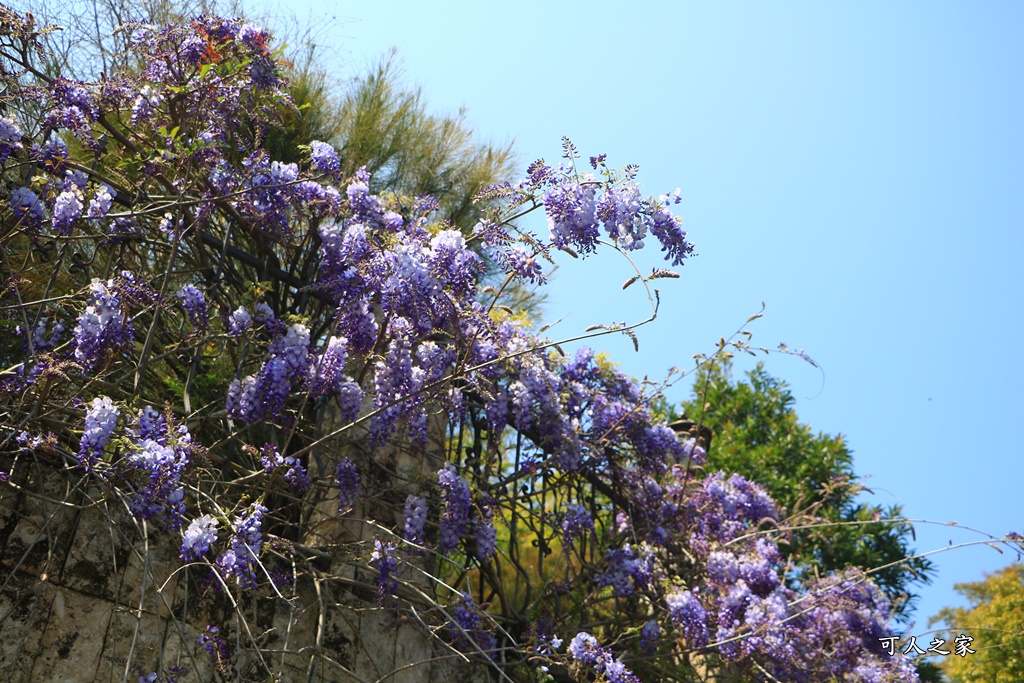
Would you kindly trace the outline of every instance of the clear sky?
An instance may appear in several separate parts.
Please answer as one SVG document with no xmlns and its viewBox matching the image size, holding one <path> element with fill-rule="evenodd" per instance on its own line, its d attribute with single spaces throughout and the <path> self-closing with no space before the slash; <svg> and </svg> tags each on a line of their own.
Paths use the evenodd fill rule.
<svg viewBox="0 0 1024 683">
<path fill-rule="evenodd" d="M 640 164 L 640 180 L 651 195 L 681 188 L 684 202 L 677 207 L 700 255 L 682 268 L 682 279 L 661 282 L 663 305 L 658 320 L 641 330 L 639 355 L 627 340 L 603 338 L 591 345 L 609 352 L 633 376 L 661 379 L 670 366 L 691 367 L 693 353 L 708 352 L 766 303 L 765 317 L 751 326 L 755 344 L 803 348 L 820 363 L 825 374 L 793 357 L 770 356 L 766 369 L 792 384 L 800 417 L 815 430 L 844 434 L 855 453 L 855 465 L 883 504 L 902 504 L 910 518 L 957 522 L 999 536 L 1024 529 L 1021 500 L 1024 476 L 1018 432 L 1024 423 L 1020 342 L 1024 336 L 1024 123 L 1021 70 L 1024 65 L 1024 5 L 1013 2 L 788 2 L 784 3 L 596 2 L 404 2 L 331 4 L 310 0 L 296 8 L 300 20 L 312 19 L 341 77 L 355 76 L 396 46 L 408 85 L 420 84 L 434 111 L 453 111 L 463 106 L 482 137 L 499 142 L 514 140 L 524 165 L 539 156 L 557 162 L 562 135 L 570 136 L 584 155 L 607 153 L 610 165 Z M 593 323 L 641 320 L 647 304 L 637 291 L 619 291 L 630 272 L 625 261 L 595 257 L 560 268 L 545 312 L 549 320 L 565 318 L 553 331 L 568 338 Z M 915 633 L 943 606 L 960 603 L 951 585 L 974 580 L 1017 559 L 982 545 L 935 555 L 941 574 L 922 594 Z M 980 537 L 946 526 L 917 525 L 917 549 L 926 552 Z M 668 394 L 676 402 L 690 393 L 686 379 Z"/>
</svg>

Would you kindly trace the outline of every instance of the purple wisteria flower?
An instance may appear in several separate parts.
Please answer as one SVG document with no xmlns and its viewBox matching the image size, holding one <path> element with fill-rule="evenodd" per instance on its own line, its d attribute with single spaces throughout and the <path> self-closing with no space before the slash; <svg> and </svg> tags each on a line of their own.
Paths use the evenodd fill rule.
<svg viewBox="0 0 1024 683">
<path fill-rule="evenodd" d="M 262 53 L 268 49 L 267 43 L 268 36 L 265 30 L 261 27 L 252 23 L 246 23 L 239 28 L 237 33 L 236 40 L 246 45 L 258 53 Z"/>
<path fill-rule="evenodd" d="M 463 652 L 474 653 L 480 650 L 493 660 L 497 655 L 495 635 L 485 628 L 480 609 L 469 593 L 463 593 L 449 608 L 451 619 L 448 625 L 448 632 L 456 648 Z"/>
<path fill-rule="evenodd" d="M 693 253 L 694 245 L 686 240 L 687 234 L 681 228 L 681 219 L 670 212 L 667 208 L 651 204 L 649 221 L 651 233 L 658 239 L 662 246 L 662 251 L 667 253 L 665 257 L 673 266 L 682 265 L 683 261 Z"/>
<path fill-rule="evenodd" d="M 490 505 L 482 505 L 479 517 L 473 521 L 473 529 L 474 539 L 476 546 L 476 556 L 481 562 L 485 562 L 494 556 L 496 549 L 496 532 L 493 517 L 493 511 Z"/>
<path fill-rule="evenodd" d="M 283 470 L 284 479 L 295 488 L 298 493 L 303 493 L 309 488 L 310 484 L 306 469 L 298 459 L 293 456 L 283 457 L 274 444 L 266 443 L 261 451 L 261 463 L 267 473 Z"/>
<path fill-rule="evenodd" d="M 49 128 L 66 128 L 83 138 L 88 136 L 87 130 L 90 123 L 96 120 L 99 114 L 95 99 L 84 83 L 72 81 L 65 78 L 57 78 L 50 82 L 50 88 L 53 106 L 47 119 L 46 123 Z"/>
<path fill-rule="evenodd" d="M 661 630 L 660 626 L 656 620 L 653 619 L 646 622 L 641 631 L 641 637 L 640 646 L 642 651 L 646 653 L 651 653 L 655 651 L 660 640 L 661 634 Z"/>
<path fill-rule="evenodd" d="M 595 577 L 598 585 L 611 585 L 617 597 L 625 597 L 631 595 L 635 588 L 644 588 L 648 586 L 653 578 L 654 560 L 652 550 L 645 544 L 636 550 L 628 543 L 617 549 L 611 549 L 606 552 L 607 571 Z"/>
<path fill-rule="evenodd" d="M 446 462 L 444 467 L 438 471 L 438 483 L 444 508 L 440 522 L 440 536 L 437 549 L 445 556 L 458 546 L 462 536 L 467 530 L 471 505 L 471 496 L 468 481 L 458 474 L 452 463 Z"/>
<path fill-rule="evenodd" d="M 271 343 L 269 349 L 270 356 L 281 358 L 288 370 L 296 377 L 301 379 L 309 372 L 310 362 L 309 354 L 310 330 L 304 325 L 296 323 L 290 326 L 285 335 L 275 338 Z"/>
<path fill-rule="evenodd" d="M 343 514 L 354 505 L 360 496 L 360 478 L 357 467 L 351 459 L 346 457 L 337 465 L 335 473 L 335 483 L 339 492 L 339 513 Z"/>
<path fill-rule="evenodd" d="M 508 249 L 492 249 L 491 252 L 503 270 L 518 277 L 531 284 L 542 285 L 546 283 L 547 279 L 544 275 L 543 268 L 536 255 L 532 251 L 522 244 L 517 244 Z"/>
<path fill-rule="evenodd" d="M 406 319 L 398 318 L 390 325 L 395 336 L 389 345 L 387 356 L 376 364 L 374 406 L 378 411 L 371 421 L 371 444 L 379 445 L 391 434 L 399 418 L 410 406 L 399 402 L 401 398 L 408 396 L 418 389 L 419 382 L 414 371 L 412 352 L 412 327 Z"/>
<path fill-rule="evenodd" d="M 163 443 L 150 439 L 140 440 L 135 451 L 130 454 L 128 462 L 147 477 L 146 483 L 134 496 L 130 505 L 132 513 L 139 519 L 150 519 L 160 516 L 167 527 L 177 529 L 183 521 L 185 512 L 184 491 L 181 485 L 181 477 L 191 461 L 191 436 L 183 425 L 177 428 L 173 443 Z"/>
<path fill-rule="evenodd" d="M 163 103 L 163 96 L 153 87 L 147 85 L 140 89 L 136 97 L 132 107 L 132 123 L 137 125 L 147 123 L 156 113 L 158 107 Z"/>
<path fill-rule="evenodd" d="M 255 306 L 255 318 L 257 323 L 272 329 L 276 328 L 280 324 L 272 308 L 265 303 L 261 302 Z"/>
<path fill-rule="evenodd" d="M 168 435 L 168 427 L 166 417 L 150 406 L 146 406 L 139 411 L 137 436 L 139 441 L 153 440 L 163 445 L 167 443 Z"/>
<path fill-rule="evenodd" d="M 576 538 L 582 533 L 591 532 L 594 530 L 593 520 L 589 511 L 585 508 L 579 505 L 573 504 L 569 504 L 566 508 L 561 526 L 563 545 L 566 551 L 573 550 Z"/>
<path fill-rule="evenodd" d="M 184 286 L 177 292 L 176 296 L 180 299 L 182 306 L 186 311 L 193 325 L 200 329 L 205 327 L 208 319 L 207 314 L 207 306 L 204 294 L 197 288 L 193 285 L 189 284 Z"/>
<path fill-rule="evenodd" d="M 737 474 L 733 474 L 727 480 L 723 472 L 715 472 L 704 479 L 701 488 L 690 503 L 701 512 L 697 517 L 695 527 L 691 533 L 691 543 L 700 551 L 707 552 L 710 542 L 726 543 L 743 534 L 747 529 L 760 523 L 765 519 L 776 520 L 775 503 L 762 488 Z"/>
<path fill-rule="evenodd" d="M 370 564 L 378 568 L 378 604 L 384 606 L 388 597 L 394 595 L 398 587 L 397 581 L 392 577 L 398 566 L 398 560 L 394 555 L 395 547 L 393 543 L 374 539 L 375 549 L 371 556 Z"/>
<path fill-rule="evenodd" d="M 482 271 L 483 265 L 480 259 L 467 245 L 465 238 L 459 230 L 443 230 L 431 239 L 429 261 L 431 272 L 446 288 L 460 298 L 468 297 L 475 288 L 478 276 Z"/>
<path fill-rule="evenodd" d="M 40 145 L 35 145 L 32 150 L 34 155 L 43 169 L 53 173 L 58 173 L 64 170 L 64 162 L 69 158 L 70 154 L 68 149 L 64 142 L 58 138 L 54 138 Z"/>
<path fill-rule="evenodd" d="M 83 195 L 88 185 L 89 178 L 87 174 L 83 171 L 75 169 L 66 171 L 61 187 L 63 192 L 77 192 Z"/>
<path fill-rule="evenodd" d="M 22 431 L 15 437 L 18 444 L 30 450 L 41 449 L 52 451 L 56 448 L 57 442 L 57 436 L 51 432 L 40 435 L 32 436 L 26 431 Z"/>
<path fill-rule="evenodd" d="M 647 233 L 647 226 L 642 219 L 643 199 L 639 188 L 633 181 L 627 181 L 619 185 L 608 189 L 602 196 L 597 205 L 597 215 L 604 225 L 607 232 L 619 247 L 628 251 L 642 248 L 644 239 Z"/>
<path fill-rule="evenodd" d="M 427 515 L 427 507 L 426 498 L 410 494 L 406 500 L 404 511 L 404 539 L 408 542 L 415 545 L 423 545 L 424 541 L 424 531 Z"/>
<path fill-rule="evenodd" d="M 95 195 L 90 201 L 86 217 L 90 219 L 101 220 L 106 217 L 112 205 L 113 197 L 111 188 L 103 183 L 96 191 Z"/>
<path fill-rule="evenodd" d="M 248 422 L 253 422 L 258 419 L 262 411 L 258 389 L 257 376 L 249 375 L 240 380 L 233 380 L 229 385 L 226 400 L 226 409 L 229 415 L 240 418 Z"/>
<path fill-rule="evenodd" d="M 639 679 L 618 659 L 614 658 L 610 650 L 601 647 L 595 638 L 586 632 L 581 632 L 574 637 L 570 643 L 568 650 L 574 660 L 584 666 L 594 668 L 598 674 L 603 674 L 606 683 L 639 683 Z"/>
<path fill-rule="evenodd" d="M 191 522 L 185 532 L 180 554 L 180 558 L 190 561 L 197 560 L 205 556 L 211 546 L 217 539 L 217 532 L 218 520 L 210 515 L 205 515 L 195 519 Z"/>
<path fill-rule="evenodd" d="M 116 426 L 119 415 L 119 411 L 108 396 L 94 398 L 86 415 L 84 432 L 80 442 L 78 457 L 79 465 L 90 471 L 100 457 L 107 443 Z"/>
<path fill-rule="evenodd" d="M 252 316 L 246 311 L 244 307 L 240 307 L 228 316 L 228 334 L 233 337 L 238 337 L 251 327 L 252 323 Z"/>
<path fill-rule="evenodd" d="M 585 179 L 584 183 L 567 183 L 554 187 L 545 193 L 543 199 L 551 233 L 551 244 L 560 249 L 571 249 L 583 256 L 594 251 L 600 236 L 597 219 L 596 195 L 597 191 L 596 184 L 590 179 Z"/>
<path fill-rule="evenodd" d="M 220 672 L 225 673 L 228 671 L 227 653 L 227 647 L 224 639 L 219 636 L 219 627 L 208 625 L 204 633 L 200 634 L 198 638 L 199 645 L 208 652 L 215 669 Z"/>
<path fill-rule="evenodd" d="M 10 201 L 15 220 L 34 230 L 41 227 L 44 216 L 43 204 L 32 190 L 26 187 L 20 187 L 11 192 Z"/>
<path fill-rule="evenodd" d="M 706 450 L 698 444 L 696 438 L 690 438 L 682 443 L 682 451 L 685 457 L 689 459 L 693 464 L 702 465 L 706 462 Z"/>
<path fill-rule="evenodd" d="M 348 355 L 348 343 L 346 337 L 331 336 L 315 367 L 315 374 L 310 390 L 313 397 L 332 395 L 338 393 L 346 382 L 351 381 L 349 377 L 344 374 L 345 365 Z"/>
<path fill-rule="evenodd" d="M 312 168 L 317 172 L 333 176 L 337 174 L 340 170 L 339 161 L 335 148 L 329 144 L 321 141 L 314 140 L 310 143 Z"/>
<path fill-rule="evenodd" d="M 0 163 L 5 162 L 13 153 L 22 148 L 21 140 L 22 132 L 13 121 L 5 117 L 0 117 Z"/>
<path fill-rule="evenodd" d="M 309 329 L 301 324 L 295 324 L 288 328 L 287 334 L 276 334 L 268 349 L 269 357 L 263 364 L 258 375 L 251 375 L 231 382 L 226 399 L 226 409 L 230 416 L 240 418 L 250 424 L 261 420 L 274 418 L 280 414 L 291 391 L 294 382 L 307 382 L 311 366 L 311 357 L 309 351 Z M 258 305 L 257 316 L 262 315 Z"/>
<path fill-rule="evenodd" d="M 571 640 L 568 647 L 568 651 L 574 660 L 584 665 L 592 665 L 596 663 L 605 652 L 600 646 L 597 640 L 591 634 L 584 632 L 580 632 Z"/>
<path fill-rule="evenodd" d="M 337 398 L 339 409 L 339 418 L 345 421 L 350 421 L 355 419 L 361 410 L 363 401 L 363 392 L 359 384 L 350 379 L 347 379 L 336 386 L 338 393 Z"/>
<path fill-rule="evenodd" d="M 53 209 L 51 222 L 53 231 L 61 236 L 69 234 L 74 224 L 82 214 L 83 209 L 82 196 L 81 192 L 76 189 L 62 192 L 56 198 Z"/>
<path fill-rule="evenodd" d="M 75 359 L 89 370 L 106 352 L 130 341 L 133 333 L 122 308 L 120 299 L 114 287 L 114 280 L 102 281 L 98 279 L 93 279 L 87 306 L 79 316 L 74 332 L 74 336 L 76 344 Z"/>
<path fill-rule="evenodd" d="M 234 576 L 239 584 L 245 588 L 254 587 L 256 583 L 255 567 L 263 545 L 263 538 L 261 530 L 263 516 L 267 511 L 267 507 L 255 502 L 249 509 L 244 511 L 234 519 L 232 525 L 234 533 L 229 542 L 229 549 L 218 558 L 216 565 L 227 576 Z"/>
<path fill-rule="evenodd" d="M 36 352 L 45 351 L 53 348 L 59 343 L 61 335 L 65 332 L 65 325 L 58 320 L 54 322 L 49 336 L 47 338 L 46 332 L 49 319 L 45 317 L 41 317 L 32 335 L 32 340 L 33 346 Z"/>
<path fill-rule="evenodd" d="M 699 648 L 705 646 L 709 641 L 707 611 L 691 590 L 685 590 L 669 594 L 666 598 L 670 618 L 686 639 L 692 648 Z"/>
</svg>

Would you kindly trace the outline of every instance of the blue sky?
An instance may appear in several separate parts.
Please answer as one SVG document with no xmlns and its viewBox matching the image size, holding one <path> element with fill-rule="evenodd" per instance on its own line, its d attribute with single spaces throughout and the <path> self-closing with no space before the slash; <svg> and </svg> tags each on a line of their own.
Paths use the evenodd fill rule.
<svg viewBox="0 0 1024 683">
<path fill-rule="evenodd" d="M 998 536 L 1024 529 L 1019 498 L 1024 474 L 1017 434 L 1024 410 L 1018 344 L 1024 335 L 1024 229 L 1024 105 L 1019 73 L 1024 60 L 1024 5 L 1009 2 L 707 3 L 670 2 L 608 3 L 352 3 L 334 7 L 311 1 L 295 10 L 300 20 L 312 19 L 341 78 L 361 73 L 396 46 L 408 85 L 420 84 L 434 111 L 453 111 L 463 106 L 483 139 L 514 142 L 524 165 L 539 156 L 557 162 L 562 135 L 570 136 L 584 155 L 607 153 L 610 165 L 640 164 L 640 180 L 651 195 L 681 188 L 684 201 L 678 208 L 700 255 L 682 269 L 683 278 L 663 283 L 660 318 L 640 331 L 640 354 L 624 339 L 602 338 L 591 345 L 608 352 L 633 376 L 661 379 L 671 366 L 691 367 L 693 353 L 711 352 L 718 337 L 731 335 L 765 301 L 765 317 L 751 326 L 754 344 L 803 348 L 821 364 L 824 374 L 792 356 L 767 357 L 768 372 L 791 383 L 801 418 L 816 430 L 844 434 L 879 503 L 903 505 L 907 516 L 974 527 Z M 550 320 L 566 317 L 553 332 L 568 338 L 591 324 L 644 319 L 646 303 L 638 291 L 619 291 L 630 270 L 622 259 L 594 257 L 560 268 L 545 312 Z M 924 588 L 915 633 L 944 605 L 961 604 L 951 585 L 976 579 L 1017 559 L 983 546 L 943 552 L 934 558 L 941 572 L 932 586 Z M 980 538 L 952 527 L 918 524 L 917 549 L 924 552 Z M 686 379 L 668 393 L 676 402 L 690 393 Z"/>
</svg>

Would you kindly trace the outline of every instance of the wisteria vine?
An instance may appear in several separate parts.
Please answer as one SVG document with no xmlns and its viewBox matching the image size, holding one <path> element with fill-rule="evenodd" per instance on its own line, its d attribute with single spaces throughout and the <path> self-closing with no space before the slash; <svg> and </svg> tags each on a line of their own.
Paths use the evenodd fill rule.
<svg viewBox="0 0 1024 683">
<path fill-rule="evenodd" d="M 614 171 L 602 154 L 585 161 L 567 140 L 558 165 L 536 161 L 522 180 L 481 189 L 488 216 L 467 232 L 437 221 L 433 199 L 373 194 L 368 172 L 343 177 L 334 145 L 311 139 L 299 164 L 272 159 L 262 144 L 294 106 L 267 32 L 237 20 L 202 15 L 180 26 L 125 25 L 141 68 L 88 83 L 49 75 L 39 67 L 38 28 L 31 19 L 0 7 L 0 62 L 12 107 L 0 121 L 4 322 L 17 331 L 0 349 L 4 488 L 28 487 L 29 462 L 42 457 L 54 473 L 84 477 L 95 494 L 123 500 L 136 522 L 150 524 L 175 537 L 178 558 L 207 590 L 239 600 L 248 593 L 283 598 L 282 586 L 335 579 L 363 589 L 382 609 L 417 615 L 427 632 L 506 677 L 577 674 L 607 681 L 688 680 L 693 671 L 741 671 L 752 680 L 916 680 L 908 661 L 884 655 L 878 639 L 890 636 L 890 608 L 868 574 L 855 570 L 794 586 L 777 548 L 786 531 L 773 502 L 755 482 L 703 469 L 705 443 L 658 422 L 651 391 L 584 347 L 570 356 L 504 308 L 503 294 L 512 281 L 539 288 L 560 252 L 583 258 L 603 248 L 629 252 L 658 245 L 670 267 L 682 266 L 694 250 L 672 209 L 680 195 L 644 196 L 634 167 Z M 222 624 L 203 627 L 196 643 L 222 672 L 229 657 Z M 659 295 L 651 284 L 679 274 L 662 268 L 630 278 L 647 289 L 654 317 Z M 545 215 L 548 230 L 528 230 L 531 211 Z M 587 334 L 630 333 L 623 324 Z M 326 519 L 347 531 L 328 538 Z"/>
</svg>

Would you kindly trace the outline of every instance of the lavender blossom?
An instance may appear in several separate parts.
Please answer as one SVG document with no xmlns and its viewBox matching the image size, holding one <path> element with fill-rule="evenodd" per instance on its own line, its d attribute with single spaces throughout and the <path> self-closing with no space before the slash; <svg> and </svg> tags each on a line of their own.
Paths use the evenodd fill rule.
<svg viewBox="0 0 1024 683">
<path fill-rule="evenodd" d="M 642 199 L 639 187 L 631 180 L 620 185 L 608 189 L 598 202 L 597 215 L 604 225 L 607 232 L 620 248 L 628 251 L 642 248 L 647 231 L 647 226 L 641 217 Z"/>
<path fill-rule="evenodd" d="M 442 554 L 446 555 L 457 547 L 468 526 L 471 503 L 469 484 L 464 478 L 458 475 L 454 465 L 446 462 L 444 468 L 438 471 L 438 482 L 441 492 L 441 497 L 444 508 L 440 523 L 440 535 L 438 547 Z"/>
<path fill-rule="evenodd" d="M 333 146 L 327 143 L 315 140 L 310 143 L 312 167 L 317 172 L 333 176 L 337 174 L 340 168 L 337 153 Z"/>
<path fill-rule="evenodd" d="M 36 353 L 51 349 L 59 343 L 59 340 L 65 329 L 64 325 L 59 321 L 55 321 L 48 339 L 46 335 L 47 326 L 49 321 L 45 316 L 39 319 L 36 327 L 33 331 L 32 338 L 32 345 Z"/>
<path fill-rule="evenodd" d="M 228 319 L 228 334 L 233 337 L 237 337 L 244 333 L 252 325 L 252 316 L 246 311 L 244 307 L 240 307 L 231 314 Z"/>
<path fill-rule="evenodd" d="M 551 243 L 556 247 L 562 249 L 571 248 L 583 256 L 595 250 L 599 235 L 595 198 L 596 190 L 594 184 L 580 184 L 574 180 L 548 190 L 543 198 L 551 232 Z"/>
<path fill-rule="evenodd" d="M 10 204 L 16 221 L 20 222 L 27 227 L 34 230 L 41 227 L 44 215 L 42 202 L 32 190 L 26 187 L 17 188 L 11 192 Z"/>
<path fill-rule="evenodd" d="M 360 478 L 357 467 L 351 459 L 346 457 L 337 465 L 335 473 L 335 483 L 339 492 L 339 513 L 343 514 L 352 507 L 361 494 L 360 489 Z"/>
<path fill-rule="evenodd" d="M 100 220 L 106 217 L 112 205 L 113 197 L 111 188 L 104 183 L 96 191 L 95 195 L 90 201 L 86 217 L 90 219 Z"/>
<path fill-rule="evenodd" d="M 568 504 L 561 526 L 563 545 L 566 551 L 572 551 L 576 539 L 581 533 L 588 532 L 592 532 L 594 528 L 593 520 L 588 510 L 581 506 L 573 504 Z"/>
<path fill-rule="evenodd" d="M 22 148 L 21 139 L 22 133 L 15 123 L 11 120 L 5 117 L 0 117 L 0 163 L 5 162 L 13 153 Z"/>
<path fill-rule="evenodd" d="M 344 373 L 345 364 L 348 356 L 347 341 L 345 337 L 331 336 L 317 364 L 315 375 L 310 391 L 312 396 L 316 397 L 335 394 L 349 378 Z"/>
<path fill-rule="evenodd" d="M 56 197 L 52 215 L 52 230 L 59 235 L 65 235 L 69 234 L 74 224 L 82 214 L 83 206 L 81 192 L 76 190 L 62 192 Z"/>
<path fill-rule="evenodd" d="M 173 443 L 162 443 L 148 438 L 139 442 L 135 451 L 130 454 L 128 462 L 147 477 L 146 484 L 137 491 L 131 502 L 130 508 L 135 518 L 148 520 L 160 516 L 167 527 L 175 530 L 180 526 L 185 512 L 184 501 L 184 491 L 181 485 L 181 477 L 190 463 L 191 449 L 191 437 L 182 425 Z"/>
<path fill-rule="evenodd" d="M 208 551 L 210 547 L 217 539 L 217 532 L 218 520 L 210 515 L 204 515 L 193 520 L 185 532 L 180 557 L 188 561 L 193 561 L 202 558 Z"/>
<path fill-rule="evenodd" d="M 691 590 L 685 590 L 670 594 L 665 598 L 671 620 L 689 642 L 690 647 L 697 648 L 705 646 L 709 642 L 708 629 L 708 615 L 704 607 Z"/>
<path fill-rule="evenodd" d="M 411 494 L 406 499 L 404 511 L 404 539 L 408 542 L 415 545 L 423 545 L 424 541 L 424 530 L 427 514 L 427 506 L 426 499 L 422 497 Z"/>
<path fill-rule="evenodd" d="M 239 28 L 237 33 L 236 40 L 246 45 L 258 53 L 262 54 L 268 51 L 267 40 L 268 42 L 268 36 L 265 30 L 260 26 L 250 23 L 246 23 Z"/>
<path fill-rule="evenodd" d="M 109 397 L 103 396 L 94 399 L 86 415 L 84 431 L 80 444 L 78 459 L 80 465 L 89 471 L 101 456 L 108 441 L 116 426 L 119 415 L 119 411 Z"/>
<path fill-rule="evenodd" d="M 52 139 L 42 144 L 34 147 L 33 152 L 41 167 L 50 172 L 57 173 L 63 170 L 64 162 L 69 158 L 70 154 L 66 145 L 60 139 Z"/>
<path fill-rule="evenodd" d="M 596 639 L 588 633 L 584 632 L 580 632 L 571 640 L 568 647 L 568 651 L 575 661 L 586 666 L 591 666 L 595 664 L 604 656 L 606 651 L 601 647 Z"/>
<path fill-rule="evenodd" d="M 267 507 L 255 502 L 251 508 L 243 512 L 232 521 L 234 533 L 229 542 L 229 549 L 218 558 L 216 565 L 228 576 L 234 576 L 241 587 L 247 588 L 256 586 L 255 565 L 261 552 L 263 541 L 261 529 L 263 516 L 267 511 Z"/>
<path fill-rule="evenodd" d="M 86 369 L 90 369 L 106 352 L 130 341 L 132 337 L 132 328 L 128 323 L 119 298 L 114 288 L 114 280 L 104 282 L 98 279 L 92 280 L 88 305 L 79 316 L 74 332 L 76 345 L 75 357 Z"/>
<path fill-rule="evenodd" d="M 186 311 L 193 325 L 200 329 L 205 327 L 207 323 L 207 306 L 205 297 L 201 291 L 193 285 L 189 284 L 184 286 L 178 291 L 176 295 L 181 301 L 182 306 Z"/>
<path fill-rule="evenodd" d="M 479 517 L 473 521 L 473 530 L 476 547 L 476 556 L 481 562 L 485 562 L 494 556 L 496 548 L 496 531 L 494 526 L 493 511 L 490 505 L 483 505 L 481 513 Z"/>
<path fill-rule="evenodd" d="M 507 272 L 514 275 L 531 284 L 543 285 L 548 281 L 543 272 L 543 268 L 536 255 L 523 245 L 516 245 L 506 250 L 496 250 L 492 252 L 503 269 Z"/>
<path fill-rule="evenodd" d="M 266 443 L 261 451 L 261 463 L 267 473 L 283 470 L 284 479 L 295 488 L 298 493 L 304 493 L 311 485 L 305 468 L 299 460 L 293 456 L 283 457 L 273 444 Z"/>
<path fill-rule="evenodd" d="M 653 653 L 656 649 L 661 636 L 661 628 L 657 621 L 652 619 L 645 623 L 641 630 L 641 639 L 640 646 L 642 651 L 646 653 Z"/>
<path fill-rule="evenodd" d="M 484 628 L 484 622 L 479 609 L 471 595 L 464 592 L 455 603 L 449 606 L 452 621 L 448 625 L 448 632 L 456 648 L 463 652 L 472 653 L 482 650 L 493 658 L 497 655 L 495 635 Z"/>
<path fill-rule="evenodd" d="M 278 322 L 277 318 L 273 310 L 266 304 L 261 302 L 256 305 L 255 310 L 255 314 L 256 322 L 271 328 L 275 327 Z"/>
<path fill-rule="evenodd" d="M 390 542 L 385 542 L 375 539 L 375 549 L 371 556 L 370 563 L 378 568 L 378 604 L 384 606 L 389 596 L 393 596 L 397 590 L 398 585 L 392 575 L 398 567 L 398 559 L 394 556 L 395 546 Z"/>
<path fill-rule="evenodd" d="M 150 406 L 146 406 L 140 410 L 138 417 L 138 437 L 140 441 L 153 440 L 165 446 L 168 438 L 168 429 L 166 417 Z"/>
<path fill-rule="evenodd" d="M 615 658 L 609 649 L 601 647 L 595 638 L 586 632 L 581 632 L 571 640 L 568 650 L 573 659 L 583 666 L 594 668 L 598 674 L 603 674 L 606 683 L 639 683 L 639 679 L 627 669 L 621 660 Z"/>
<path fill-rule="evenodd" d="M 215 669 L 219 672 L 225 673 L 228 671 L 227 652 L 227 647 L 224 639 L 219 636 L 219 628 L 208 624 L 204 633 L 200 634 L 198 638 L 199 645 L 208 652 Z"/>
<path fill-rule="evenodd" d="M 89 181 L 89 176 L 83 171 L 75 169 L 66 171 L 61 187 L 62 191 L 65 192 L 84 194 Z"/>
<path fill-rule="evenodd" d="M 607 571 L 597 576 L 596 580 L 599 585 L 611 585 L 617 597 L 625 597 L 631 595 L 634 589 L 647 587 L 653 578 L 653 553 L 649 547 L 643 546 L 636 552 L 631 545 L 627 543 L 619 549 L 611 549 L 606 553 Z"/>
</svg>

